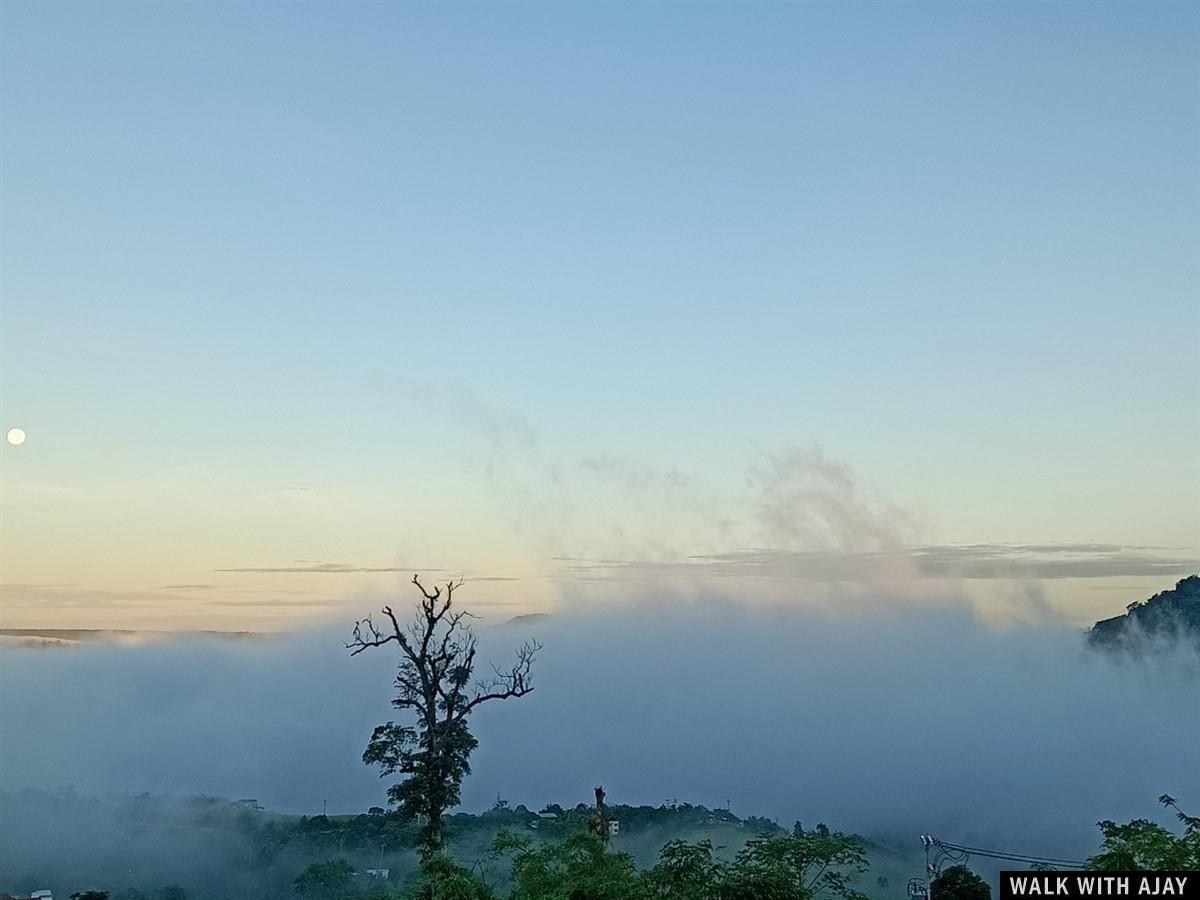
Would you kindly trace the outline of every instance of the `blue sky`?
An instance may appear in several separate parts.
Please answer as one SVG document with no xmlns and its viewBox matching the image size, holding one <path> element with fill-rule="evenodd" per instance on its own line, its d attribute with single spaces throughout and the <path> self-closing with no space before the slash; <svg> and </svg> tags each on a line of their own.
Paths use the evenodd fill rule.
<svg viewBox="0 0 1200 900">
<path fill-rule="evenodd" d="M 149 592 L 169 583 L 213 583 L 206 596 L 256 590 L 286 616 L 285 595 L 318 602 L 371 589 L 373 582 L 258 581 L 218 569 L 288 567 L 300 558 L 364 567 L 423 566 L 519 579 L 490 589 L 512 606 L 552 602 L 554 555 L 666 560 L 773 544 L 755 524 L 752 469 L 798 447 L 844 466 L 867 508 L 905 511 L 901 543 L 1100 543 L 1196 553 L 1200 539 L 1200 323 L 1198 305 L 1200 10 L 1189 4 L 5 4 L 2 8 L 1 397 L 5 424 L 29 432 L 24 446 L 3 446 L 4 566 L 11 620 L 200 621 L 235 613 Z M 1132 574 L 1108 590 L 1161 584 Z"/>
</svg>

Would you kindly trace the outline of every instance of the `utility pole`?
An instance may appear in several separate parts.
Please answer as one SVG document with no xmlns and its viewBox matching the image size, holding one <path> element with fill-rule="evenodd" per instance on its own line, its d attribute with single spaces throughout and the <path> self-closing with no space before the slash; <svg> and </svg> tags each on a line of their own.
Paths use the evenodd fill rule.
<svg viewBox="0 0 1200 900">
<path fill-rule="evenodd" d="M 923 834 L 921 840 L 925 850 L 926 864 L 926 900 L 933 900 L 932 883 L 934 879 L 934 872 L 930 857 L 931 850 L 933 846 L 934 840 L 931 835 Z"/>
</svg>

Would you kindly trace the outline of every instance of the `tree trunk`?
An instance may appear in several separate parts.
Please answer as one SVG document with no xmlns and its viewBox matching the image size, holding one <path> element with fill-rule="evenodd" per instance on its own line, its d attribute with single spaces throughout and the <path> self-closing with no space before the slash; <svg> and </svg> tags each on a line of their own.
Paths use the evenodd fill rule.
<svg viewBox="0 0 1200 900">
<path fill-rule="evenodd" d="M 442 810 L 430 810 L 427 844 L 423 856 L 433 856 L 442 851 L 444 840 L 442 818 Z"/>
</svg>

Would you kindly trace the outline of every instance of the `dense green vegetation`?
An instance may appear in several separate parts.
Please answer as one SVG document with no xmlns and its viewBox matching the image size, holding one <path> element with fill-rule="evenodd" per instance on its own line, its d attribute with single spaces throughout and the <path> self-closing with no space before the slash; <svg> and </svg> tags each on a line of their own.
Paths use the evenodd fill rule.
<svg viewBox="0 0 1200 900">
<path fill-rule="evenodd" d="M 1148 599 L 1129 604 L 1125 614 L 1096 622 L 1088 634 L 1089 643 L 1095 647 L 1108 650 L 1139 651 L 1147 641 L 1162 640 L 1182 640 L 1200 646 L 1200 575 L 1191 575 L 1177 582 L 1174 589 L 1163 591 Z"/>
<path fill-rule="evenodd" d="M 787 832 L 767 818 L 737 816 L 727 810 L 688 804 L 653 806 L 608 805 L 605 813 L 621 830 L 607 842 L 588 830 L 596 808 L 582 803 L 567 808 L 552 803 L 538 812 L 500 800 L 483 814 L 456 813 L 446 816 L 446 848 L 420 862 L 421 826 L 398 812 L 377 808 L 356 816 L 280 816 L 251 801 L 229 801 L 207 796 L 180 800 L 141 796 L 101 801 L 61 792 L 26 791 L 0 796 L 0 819 L 54 822 L 54 837 L 70 849 L 51 867 L 2 871 L 0 889 L 55 888 L 56 896 L 83 889 L 103 889 L 115 900 L 180 900 L 162 891 L 178 884 L 189 900 L 232 897 L 278 900 L 298 897 L 446 897 L 451 885 L 485 885 L 484 896 L 529 898 L 559 876 L 588 882 L 620 877 L 625 889 L 632 878 L 657 897 L 688 896 L 670 892 L 701 870 L 731 886 L 748 880 L 753 871 L 770 874 L 802 850 L 811 855 L 824 847 L 846 853 L 845 864 L 830 867 L 850 879 L 857 892 L 902 898 L 904 880 L 917 868 L 916 857 L 876 843 L 819 829 Z M 886 872 L 892 881 L 889 892 L 876 893 Z M 369 869 L 388 869 L 387 878 L 371 878 Z M 856 870 L 869 861 L 870 873 Z"/>
<path fill-rule="evenodd" d="M 965 865 L 960 864 L 948 867 L 939 873 L 933 880 L 931 886 L 931 895 L 939 900 L 991 900 L 991 889 L 987 882 Z"/>
<path fill-rule="evenodd" d="M 1090 859 L 1088 864 L 1094 868 L 1114 871 L 1163 869 L 1200 871 L 1200 817 L 1188 815 L 1179 809 L 1175 798 L 1165 794 L 1159 798 L 1160 804 L 1174 811 L 1185 830 L 1178 836 L 1162 826 L 1144 819 L 1137 819 L 1123 825 L 1107 820 L 1098 823 L 1104 837 L 1101 852 Z"/>
<path fill-rule="evenodd" d="M 620 834 L 607 841 L 587 829 L 595 808 L 582 804 L 566 809 L 553 805 L 538 813 L 499 801 L 488 813 L 448 815 L 446 852 L 420 857 L 420 830 L 396 813 L 379 810 L 356 816 L 285 817 L 271 814 L 250 801 L 227 801 L 209 798 L 175 801 L 142 796 L 108 804 L 75 796 L 23 792 L 44 814 L 68 812 L 94 824 L 97 811 L 105 810 L 104 837 L 114 846 L 129 838 L 125 858 L 106 850 L 104 868 L 77 875 L 69 890 L 101 900 L 212 900 L 235 897 L 263 900 L 613 900 L 861 900 L 866 897 L 902 900 L 906 879 L 921 869 L 915 846 L 908 855 L 826 827 L 781 829 L 771 821 L 698 806 L 609 806 L 607 815 L 620 822 Z M 1176 813 L 1183 829 L 1175 831 L 1144 819 L 1100 823 L 1101 845 L 1088 866 L 1104 870 L 1200 869 L 1200 818 L 1181 813 L 1172 797 L 1160 801 Z M 949 867 L 934 884 L 939 900 L 988 900 L 988 884 L 963 867 Z M 155 853 L 177 864 L 153 874 L 139 859 Z M 0 794 L 0 810 L 9 809 L 14 796 Z M 179 868 L 190 862 L 202 863 L 201 868 Z"/>
</svg>

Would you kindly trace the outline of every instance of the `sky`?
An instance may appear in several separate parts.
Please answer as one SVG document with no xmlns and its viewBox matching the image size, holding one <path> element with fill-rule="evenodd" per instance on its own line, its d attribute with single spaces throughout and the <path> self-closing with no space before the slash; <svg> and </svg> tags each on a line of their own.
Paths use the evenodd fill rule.
<svg viewBox="0 0 1200 900">
<path fill-rule="evenodd" d="M 867 592 L 967 599 L 998 620 L 1050 616 L 1086 624 L 1200 569 L 1200 312 L 1196 299 L 1200 213 L 1200 8 L 1185 3 L 932 4 L 62 4 L 0 4 L 0 425 L 26 431 L 24 444 L 0 443 L 0 627 L 289 629 L 336 618 L 402 589 L 411 572 L 470 581 L 471 604 L 493 621 L 587 597 L 707 589 L 789 605 Z"/>
</svg>

